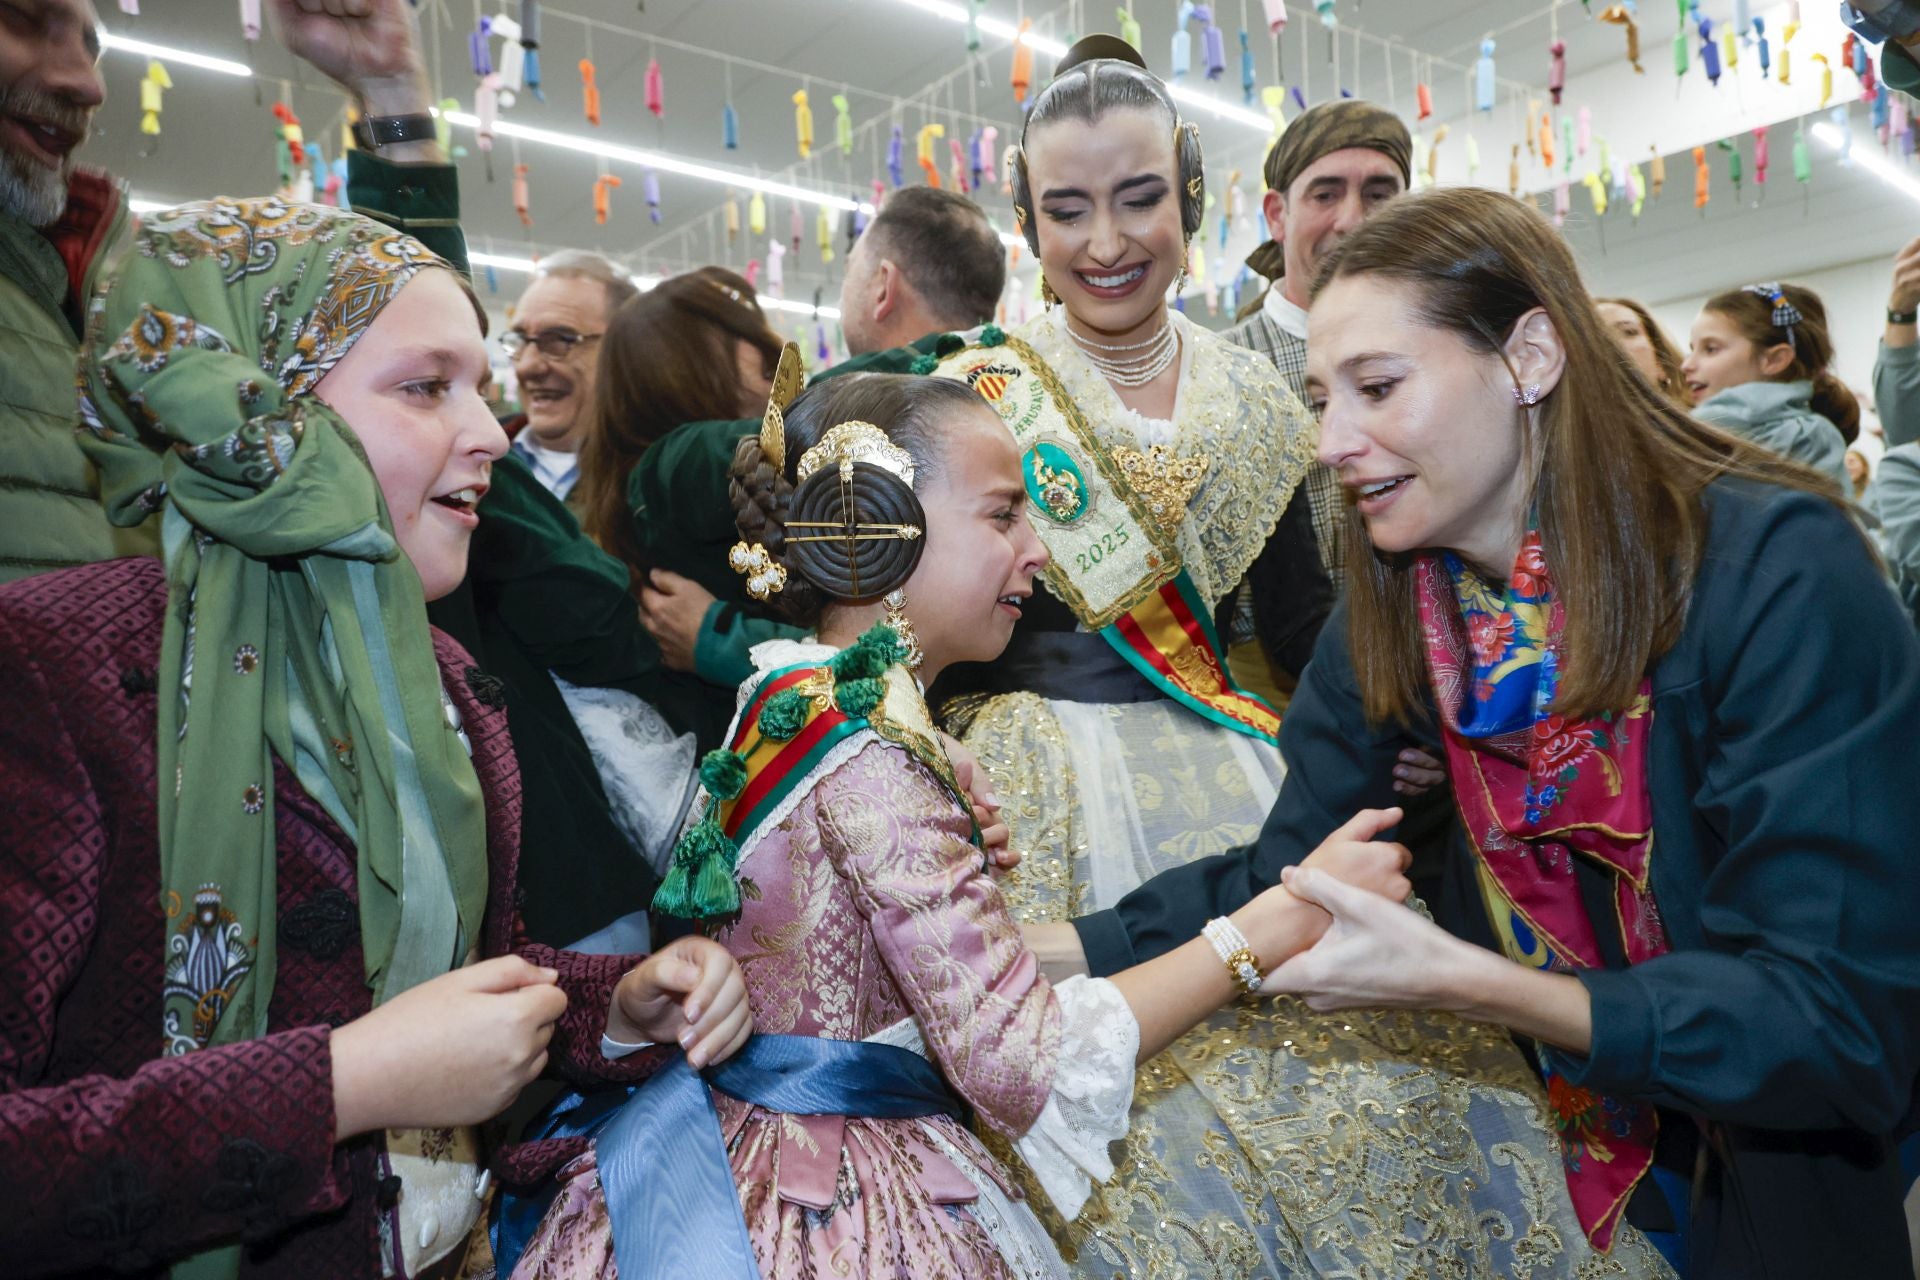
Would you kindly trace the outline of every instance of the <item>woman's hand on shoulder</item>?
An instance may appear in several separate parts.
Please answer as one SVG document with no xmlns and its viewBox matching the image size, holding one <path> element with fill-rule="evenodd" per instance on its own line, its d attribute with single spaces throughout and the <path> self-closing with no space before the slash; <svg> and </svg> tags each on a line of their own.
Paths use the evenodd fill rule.
<svg viewBox="0 0 1920 1280">
<path fill-rule="evenodd" d="M 1020 863 L 1022 855 L 1010 847 L 1010 828 L 1001 816 L 1000 805 L 985 771 L 969 748 L 948 734 L 941 732 L 939 737 L 954 772 L 956 780 L 969 797 L 974 821 L 981 831 L 982 847 L 987 856 L 989 869 L 996 872 L 1011 870 Z"/>
<path fill-rule="evenodd" d="M 467 966 L 400 993 L 359 1018 L 330 1034 L 337 1140 L 379 1129 L 478 1124 L 498 1114 L 545 1068 L 553 1026 L 566 1010 L 567 996 L 557 985 L 557 972 L 509 955 Z"/>
<path fill-rule="evenodd" d="M 694 1067 L 703 1067 L 723 1060 L 738 1051 L 752 1033 L 752 1018 L 742 973 L 737 960 L 721 943 L 691 934 L 669 943 L 626 974 L 615 989 L 606 1035 L 620 1042 L 678 1043 Z"/>
</svg>

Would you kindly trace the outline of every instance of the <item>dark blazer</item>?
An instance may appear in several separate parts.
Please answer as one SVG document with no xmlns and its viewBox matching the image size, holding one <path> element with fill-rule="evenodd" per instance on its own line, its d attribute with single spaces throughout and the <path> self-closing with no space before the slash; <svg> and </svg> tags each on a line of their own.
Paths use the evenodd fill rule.
<svg viewBox="0 0 1920 1280">
<path fill-rule="evenodd" d="M 1708 1122 L 1710 1142 L 1734 1158 L 1715 1163 L 1698 1217 L 1695 1277 L 1910 1276 L 1899 1179 L 1886 1139 L 1910 1110 L 1920 1058 L 1920 797 L 1911 750 L 1920 719 L 1920 644 L 1856 531 L 1835 507 L 1813 496 L 1738 480 L 1708 488 L 1709 538 L 1687 621 L 1677 645 L 1654 666 L 1649 768 L 1656 838 L 1650 878 L 1674 951 L 1646 964 L 1581 973 L 1593 1001 L 1594 1040 L 1587 1056 L 1555 1055 L 1573 1082 L 1647 1099 Z M 1256 844 L 1164 872 L 1106 911 L 1076 921 L 1094 973 L 1112 973 L 1194 937 L 1205 920 L 1248 901 L 1358 809 L 1399 803 L 1390 789 L 1395 753 L 1410 742 L 1436 743 L 1431 715 L 1409 730 L 1367 723 L 1351 666 L 1344 604 L 1327 626 L 1281 731 L 1289 774 Z M 1435 915 L 1456 934 L 1491 938 L 1457 845 Z M 1451 797 L 1439 790 L 1411 808 L 1409 823 L 1430 822 Z"/>
<path fill-rule="evenodd" d="M 25 579 L 0 589 L 0 982 L 0 1269 L 13 1276 L 91 1274 L 102 1268 L 163 1276 L 166 1263 L 234 1238 L 249 1243 L 243 1277 L 377 1277 L 377 1134 L 335 1145 L 329 1030 L 369 1010 L 358 929 L 356 849 L 279 761 L 275 761 L 279 967 L 265 1037 L 173 1058 L 159 1057 L 162 939 L 156 806 L 156 672 L 167 591 L 159 561 L 120 560 Z M 481 950 L 491 957 L 512 950 L 559 971 L 570 1001 L 549 1049 L 554 1070 L 578 1083 L 640 1077 L 658 1064 L 651 1053 L 635 1064 L 605 1062 L 598 1049 L 613 986 L 637 957 L 576 955 L 522 943 L 513 904 L 520 835 L 520 780 L 495 689 L 448 638 L 435 636 L 444 681 L 469 734 L 486 803 L 490 886 Z"/>
</svg>

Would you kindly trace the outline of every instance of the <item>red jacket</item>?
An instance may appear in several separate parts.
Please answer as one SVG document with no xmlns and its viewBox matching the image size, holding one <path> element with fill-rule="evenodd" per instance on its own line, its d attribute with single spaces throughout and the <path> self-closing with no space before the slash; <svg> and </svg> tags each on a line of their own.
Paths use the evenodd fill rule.
<svg viewBox="0 0 1920 1280">
<path fill-rule="evenodd" d="M 335 1146 L 329 1030 L 369 1010 L 358 932 L 355 847 L 276 760 L 279 967 L 264 1038 L 161 1059 L 160 992 L 164 925 L 158 877 L 155 683 L 166 591 L 159 561 L 121 560 L 27 578 L 0 588 L 0 944 L 0 1265 L 11 1276 L 150 1270 L 235 1237 L 251 1244 L 242 1275 L 317 1278 L 379 1276 L 374 1134 Z M 611 990 L 636 957 L 586 956 L 519 944 L 512 895 L 519 852 L 520 779 L 496 691 L 454 642 L 435 633 L 443 679 L 468 730 L 486 803 L 491 885 L 481 950 L 489 956 L 512 950 L 559 970 L 570 1003 L 551 1044 L 552 1069 L 577 1083 L 644 1077 L 658 1062 L 653 1053 L 610 1064 L 598 1052 Z"/>
</svg>

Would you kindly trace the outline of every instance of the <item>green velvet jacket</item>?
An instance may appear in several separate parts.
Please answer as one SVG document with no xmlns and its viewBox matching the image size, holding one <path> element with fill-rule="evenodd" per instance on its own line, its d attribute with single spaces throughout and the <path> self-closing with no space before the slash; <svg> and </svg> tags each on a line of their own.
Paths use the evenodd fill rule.
<svg viewBox="0 0 1920 1280">
<path fill-rule="evenodd" d="M 1642 965 L 1581 972 L 1593 1004 L 1593 1041 L 1587 1055 L 1555 1054 L 1568 1078 L 1601 1091 L 1641 1097 L 1698 1120 L 1727 1157 L 1712 1164 L 1695 1221 L 1695 1279 L 1833 1274 L 1837 1264 L 1851 1277 L 1910 1277 L 1900 1175 L 1887 1136 L 1910 1125 L 1920 1050 L 1920 789 L 1912 785 L 1912 743 L 1920 715 L 1920 642 L 1849 520 L 1823 499 L 1740 480 L 1708 488 L 1709 540 L 1681 639 L 1654 667 L 1649 769 L 1656 842 L 1650 878 L 1673 951 Z M 1390 791 L 1396 753 L 1411 742 L 1438 749 L 1431 714 L 1408 730 L 1367 722 L 1351 665 L 1344 603 L 1329 620 L 1280 731 L 1289 773 L 1256 844 L 1166 871 L 1104 911 L 1075 921 L 1093 973 L 1109 974 L 1176 947 L 1271 884 L 1358 809 L 1406 803 Z M 1454 842 L 1434 916 L 1453 933 L 1492 945 L 1464 842 Z M 1410 826 L 1454 807 L 1444 787 L 1408 805 Z"/>
</svg>

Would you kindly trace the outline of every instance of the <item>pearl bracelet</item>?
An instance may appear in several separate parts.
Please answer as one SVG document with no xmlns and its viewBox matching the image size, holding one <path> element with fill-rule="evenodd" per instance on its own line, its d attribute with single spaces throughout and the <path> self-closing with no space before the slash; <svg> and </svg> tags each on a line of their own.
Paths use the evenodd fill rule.
<svg viewBox="0 0 1920 1280">
<path fill-rule="evenodd" d="M 1202 933 L 1226 967 L 1236 983 L 1246 995 L 1257 995 L 1262 988 L 1264 980 L 1257 958 L 1244 934 L 1226 916 L 1209 920 L 1204 926 Z"/>
</svg>

